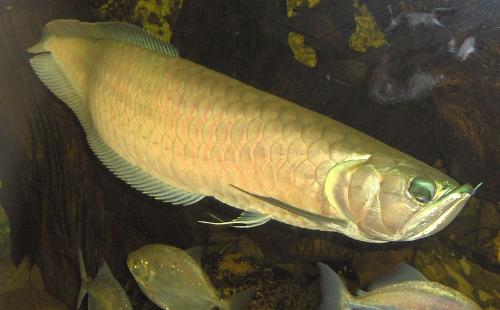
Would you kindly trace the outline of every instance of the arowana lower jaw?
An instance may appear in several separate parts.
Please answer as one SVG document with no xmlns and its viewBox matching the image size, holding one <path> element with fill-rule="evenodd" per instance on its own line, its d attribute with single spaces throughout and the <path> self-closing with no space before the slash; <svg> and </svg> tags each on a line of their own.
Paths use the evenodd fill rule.
<svg viewBox="0 0 500 310">
<path fill-rule="evenodd" d="M 402 229 L 400 234 L 403 235 L 410 236 L 403 241 L 410 241 L 423 238 L 436 233 L 445 228 L 459 213 L 481 184 L 480 184 L 474 188 L 469 184 L 465 184 L 445 194 L 435 202 L 414 215 L 410 220 Z"/>
</svg>

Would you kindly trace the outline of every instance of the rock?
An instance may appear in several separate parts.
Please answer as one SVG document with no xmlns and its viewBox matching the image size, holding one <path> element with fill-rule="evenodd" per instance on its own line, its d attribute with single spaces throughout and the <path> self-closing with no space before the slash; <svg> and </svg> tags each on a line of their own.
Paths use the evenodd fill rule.
<svg viewBox="0 0 500 310">
<path fill-rule="evenodd" d="M 356 255 L 353 260 L 352 264 L 359 280 L 359 288 L 365 286 L 370 282 L 390 270 L 396 265 L 401 262 L 410 261 L 414 253 L 412 247 L 405 247 L 401 249 L 387 250 L 381 250 L 365 251 Z"/>
<path fill-rule="evenodd" d="M 452 251 L 448 248 L 434 245 L 433 247 L 421 248 L 417 250 L 412 264 L 424 274 L 429 280 L 438 282 L 451 287 L 470 297 L 474 300 L 484 309 L 500 309 L 500 293 L 498 289 L 500 286 L 500 275 L 489 270 L 468 258 Z"/>
</svg>

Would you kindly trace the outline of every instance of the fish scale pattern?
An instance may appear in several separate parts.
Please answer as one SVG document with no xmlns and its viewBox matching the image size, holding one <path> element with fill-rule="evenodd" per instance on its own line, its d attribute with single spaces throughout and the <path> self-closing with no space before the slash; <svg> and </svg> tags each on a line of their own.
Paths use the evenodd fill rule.
<svg viewBox="0 0 500 310">
<path fill-rule="evenodd" d="M 344 159 L 351 150 L 349 146 L 338 147 L 343 138 L 341 125 L 325 117 L 181 58 L 161 56 L 142 49 L 110 41 L 100 43 L 100 57 L 95 59 L 94 65 L 96 72 L 89 96 L 94 121 L 103 140 L 117 153 L 146 172 L 171 185 L 187 191 L 213 196 L 222 201 L 241 208 L 268 214 L 277 219 L 298 226 L 310 225 L 307 220 L 300 218 L 286 211 L 274 208 L 232 188 L 230 184 L 261 195 L 274 197 L 309 211 L 333 216 L 337 211 L 332 209 L 324 198 L 323 183 L 327 172 L 335 163 Z"/>
<path fill-rule="evenodd" d="M 320 229 L 317 224 L 287 211 L 269 205 L 231 187 L 233 185 L 259 195 L 272 197 L 316 214 L 338 217 L 340 212 L 329 204 L 324 194 L 324 180 L 330 168 L 350 156 L 354 149 L 366 148 L 371 142 L 363 141 L 363 135 L 329 118 L 252 87 L 182 58 L 162 55 L 138 47 L 109 40 L 91 41 L 87 39 L 78 39 L 86 42 L 85 66 L 76 68 L 73 76 L 88 77 L 88 81 L 80 82 L 88 90 L 86 95 L 92 120 L 97 132 L 107 146 L 134 167 L 167 184 L 185 191 L 214 197 L 221 201 L 244 210 L 260 212 L 280 221 L 305 228 Z M 157 192 L 156 186 L 151 192 Z"/>
</svg>

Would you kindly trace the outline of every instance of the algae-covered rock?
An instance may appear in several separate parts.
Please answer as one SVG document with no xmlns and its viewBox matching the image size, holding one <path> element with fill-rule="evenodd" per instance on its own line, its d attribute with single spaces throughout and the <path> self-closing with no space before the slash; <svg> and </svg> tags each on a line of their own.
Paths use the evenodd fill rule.
<svg viewBox="0 0 500 310">
<path fill-rule="evenodd" d="M 312 309 L 316 308 L 319 300 L 319 292 L 317 286 L 309 286 L 307 282 L 297 276 L 288 268 L 284 268 L 246 257 L 238 253 L 228 253 L 221 256 L 216 254 L 208 257 L 205 267 L 209 276 L 213 281 L 215 287 L 218 289 L 222 296 L 229 296 L 244 289 L 252 289 L 255 294 L 248 309 L 260 309 L 264 310 L 279 309 Z M 301 264 L 292 264 L 292 270 L 299 270 Z"/>
<path fill-rule="evenodd" d="M 287 15 L 288 17 L 292 17 L 296 15 L 296 14 L 295 10 L 300 7 L 303 6 L 307 5 L 308 8 L 312 8 L 316 6 L 320 1 L 321 0 L 286 0 L 287 8 Z"/>
<path fill-rule="evenodd" d="M 493 266 L 499 268 L 500 264 L 498 257 L 498 237 L 500 229 L 500 204 L 497 204 L 472 198 L 468 203 L 459 216 L 442 232 L 435 237 L 450 248 L 461 249 L 467 249 L 469 255 L 480 261 L 485 265 Z"/>
<path fill-rule="evenodd" d="M 484 309 L 500 309 L 500 275 L 487 269 L 464 256 L 458 255 L 444 247 L 438 247 L 434 246 L 417 250 L 413 263 L 413 265 L 421 271 L 430 280 L 438 282 L 453 288 L 470 297 L 474 300 Z"/>
<path fill-rule="evenodd" d="M 288 35 L 288 43 L 293 52 L 295 59 L 299 62 L 309 67 L 313 68 L 317 65 L 317 60 L 315 50 L 311 47 L 305 45 L 304 40 L 305 42 L 304 35 L 294 32 L 290 32 Z"/>
<path fill-rule="evenodd" d="M 368 8 L 367 5 L 358 3 L 358 0 L 354 0 L 354 6 L 356 10 L 355 17 L 355 21 L 356 27 L 354 32 L 349 39 L 349 45 L 354 51 L 359 52 L 366 52 L 369 47 L 377 48 L 387 43 L 386 42 L 385 37 L 377 23 Z"/>
<path fill-rule="evenodd" d="M 183 4 L 183 0 L 136 0 L 132 1 L 118 0 L 109 0 L 97 8 L 97 16 L 103 20 L 117 20 L 130 22 L 141 25 L 148 32 L 169 42 L 172 35 L 172 27 Z"/>
</svg>

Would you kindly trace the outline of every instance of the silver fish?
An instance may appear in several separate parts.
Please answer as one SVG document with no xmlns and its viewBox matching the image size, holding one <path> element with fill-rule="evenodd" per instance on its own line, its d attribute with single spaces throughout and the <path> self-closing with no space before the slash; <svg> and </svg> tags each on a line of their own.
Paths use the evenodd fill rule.
<svg viewBox="0 0 500 310">
<path fill-rule="evenodd" d="M 123 289 L 116 279 L 113 276 L 109 267 L 105 261 L 102 264 L 99 268 L 97 275 L 94 279 L 90 279 L 87 274 L 81 252 L 79 249 L 79 262 L 82 281 L 76 309 L 79 309 L 84 298 L 87 293 L 89 294 L 88 305 L 88 310 L 132 310 L 132 307 L 128 297 Z"/>
<path fill-rule="evenodd" d="M 419 272 L 408 265 L 403 263 L 398 265 L 389 273 L 383 276 L 371 283 L 367 292 L 362 291 L 358 291 L 358 296 L 352 296 L 346 288 L 338 275 L 329 267 L 322 263 L 317 263 L 320 270 L 322 301 L 319 310 L 405 310 L 409 309 L 416 310 L 444 310 L 448 309 L 461 310 L 480 310 L 481 308 L 470 299 L 459 292 L 451 288 L 436 282 L 432 282 L 427 279 Z"/>
<path fill-rule="evenodd" d="M 172 246 L 157 244 L 152 244 L 144 246 L 130 254 L 127 262 L 130 271 L 146 296 L 153 302 L 161 308 L 174 310 L 178 309 L 187 310 L 210 309 L 215 306 L 222 310 L 227 309 L 243 309 L 250 300 L 253 294 L 252 290 L 244 290 L 232 296 L 227 300 L 221 298 L 209 279 L 200 266 L 201 248 L 195 248 L 185 251 Z"/>
</svg>

